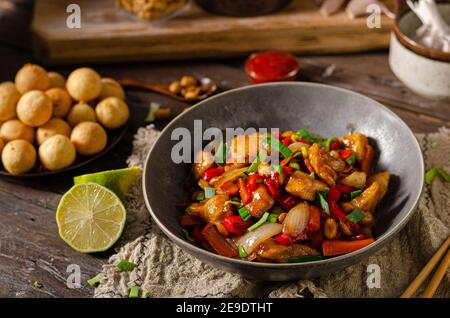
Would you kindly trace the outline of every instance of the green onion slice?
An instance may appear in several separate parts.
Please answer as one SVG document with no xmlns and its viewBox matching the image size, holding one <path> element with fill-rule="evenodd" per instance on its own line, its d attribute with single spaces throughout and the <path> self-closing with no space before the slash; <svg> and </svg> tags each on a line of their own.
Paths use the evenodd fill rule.
<svg viewBox="0 0 450 318">
<path fill-rule="evenodd" d="M 322 208 L 328 215 L 330 215 L 330 211 L 328 203 L 326 199 L 327 193 L 326 195 L 326 191 L 321 191 L 317 192 L 317 193 L 319 197 L 319 201 Z"/>
<path fill-rule="evenodd" d="M 242 258 L 244 258 L 248 256 L 245 250 L 244 250 L 243 246 L 239 246 L 239 256 Z"/>
<path fill-rule="evenodd" d="M 265 212 L 261 218 L 254 224 L 247 229 L 248 232 L 252 231 L 258 228 L 266 222 L 268 218 L 269 214 L 268 212 Z"/>
<path fill-rule="evenodd" d="M 427 184 L 431 184 L 434 179 L 438 174 L 438 169 L 434 167 L 433 167 L 426 172 L 425 177 L 425 181 Z"/>
<path fill-rule="evenodd" d="M 268 137 L 263 141 L 267 144 L 265 145 L 271 146 L 279 151 L 283 156 L 283 157 L 288 158 L 292 156 L 292 152 L 289 148 L 282 144 L 277 140 L 274 138 Z"/>
<path fill-rule="evenodd" d="M 196 243 L 196 240 L 193 238 L 191 236 L 187 230 L 186 229 L 182 229 L 182 232 L 184 236 L 189 242 Z"/>
<path fill-rule="evenodd" d="M 325 146 L 326 146 L 327 151 L 330 151 L 331 144 L 333 141 L 337 141 L 338 139 L 337 137 L 333 136 L 331 136 L 326 142 Z"/>
<path fill-rule="evenodd" d="M 137 298 L 139 297 L 140 287 L 136 286 L 133 286 L 129 288 L 129 293 L 128 297 L 131 298 Z"/>
<path fill-rule="evenodd" d="M 300 165 L 298 163 L 294 162 L 293 162 L 289 164 L 289 167 L 293 168 L 295 170 L 300 170 Z"/>
<path fill-rule="evenodd" d="M 363 191 L 362 189 L 357 189 L 359 190 L 352 191 L 350 194 L 350 198 L 351 200 L 360 195 Z"/>
<path fill-rule="evenodd" d="M 150 104 L 148 113 L 145 119 L 146 124 L 147 123 L 150 123 L 154 121 L 155 119 L 155 112 L 159 110 L 160 106 L 160 104 L 153 102 L 150 103 Z"/>
<path fill-rule="evenodd" d="M 272 170 L 276 172 L 281 175 L 283 172 L 282 166 L 280 165 L 273 165 L 272 168 Z"/>
<path fill-rule="evenodd" d="M 355 208 L 353 211 L 348 214 L 347 214 L 346 218 L 350 221 L 356 224 L 361 221 L 361 220 L 365 218 L 365 214 L 358 208 Z"/>
<path fill-rule="evenodd" d="M 300 263 L 305 262 L 316 261 L 325 259 L 325 257 L 321 255 L 315 256 L 307 255 L 309 256 L 304 256 L 298 257 L 288 258 L 288 263 Z"/>
<path fill-rule="evenodd" d="M 268 220 L 269 222 L 273 223 L 277 223 L 279 215 L 275 213 L 271 213 L 270 215 L 269 213 Z"/>
<path fill-rule="evenodd" d="M 447 182 L 450 182 L 450 176 L 446 171 L 441 168 L 438 168 L 438 172 L 441 177 Z"/>
<path fill-rule="evenodd" d="M 308 175 L 313 179 L 315 179 L 315 173 L 313 172 Z"/>
<path fill-rule="evenodd" d="M 104 276 L 104 273 L 100 273 L 98 274 L 94 277 L 88 280 L 87 279 L 87 283 L 91 286 L 95 286 L 99 284 L 101 280 Z"/>
<path fill-rule="evenodd" d="M 303 129 L 302 129 L 297 132 L 297 133 L 300 137 L 305 139 L 309 141 L 310 143 L 314 143 L 315 139 L 313 138 L 309 132 Z"/>
<path fill-rule="evenodd" d="M 351 156 L 350 157 L 346 159 L 346 162 L 350 165 L 351 165 L 355 164 L 356 160 L 356 156 L 354 152 L 353 152 Z"/>
<path fill-rule="evenodd" d="M 223 166 L 226 162 L 226 144 L 223 142 L 221 142 L 217 148 L 216 150 L 215 161 L 218 165 Z"/>
<path fill-rule="evenodd" d="M 205 199 L 207 199 L 212 198 L 215 194 L 215 189 L 211 187 L 205 187 L 204 191 Z"/>
<path fill-rule="evenodd" d="M 35 281 L 33 285 L 35 288 L 39 289 L 43 287 L 42 283 L 38 281 Z"/>
<path fill-rule="evenodd" d="M 257 156 L 250 166 L 247 170 L 246 173 L 255 173 L 258 171 L 258 167 L 260 163 L 264 161 L 266 157 L 266 153 L 264 152 L 259 152 Z"/>
<path fill-rule="evenodd" d="M 136 266 L 136 264 L 125 260 L 120 260 L 116 265 L 116 267 L 122 270 L 127 271 L 132 271 Z"/>
<path fill-rule="evenodd" d="M 238 211 L 243 221 L 247 221 L 251 216 L 248 211 L 245 207 L 246 206 L 242 206 Z"/>
</svg>

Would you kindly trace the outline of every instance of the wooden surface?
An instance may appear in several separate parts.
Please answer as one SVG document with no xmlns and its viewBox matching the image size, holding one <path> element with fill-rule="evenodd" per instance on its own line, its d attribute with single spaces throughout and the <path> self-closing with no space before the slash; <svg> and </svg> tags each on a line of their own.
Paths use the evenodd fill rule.
<svg viewBox="0 0 450 318">
<path fill-rule="evenodd" d="M 86 284 L 86 280 L 98 273 L 112 251 L 100 254 L 90 255 L 80 254 L 72 250 L 58 237 L 54 214 L 61 195 L 71 186 L 74 175 L 101 170 L 124 167 L 126 158 L 130 153 L 133 134 L 138 127 L 144 125 L 143 119 L 147 112 L 149 102 L 154 101 L 173 108 L 176 113 L 182 110 L 182 104 L 152 93 L 128 91 L 127 95 L 132 109 L 131 127 L 124 141 L 106 158 L 95 163 L 80 171 L 52 178 L 19 183 L 13 180 L 0 179 L 0 297 L 91 297 L 94 289 Z M 432 132 L 443 126 L 450 127 L 450 103 L 432 101 L 416 96 L 401 84 L 389 70 L 386 51 L 373 53 L 351 55 L 299 56 L 302 66 L 301 80 L 321 82 L 351 89 L 365 94 L 379 100 L 400 116 L 411 128 L 414 132 Z M 231 60 L 200 61 L 190 62 L 117 64 L 111 65 L 92 65 L 105 76 L 131 76 L 152 81 L 169 81 L 177 78 L 183 74 L 206 75 L 216 80 L 222 90 L 249 84 L 243 72 L 243 59 Z M 33 61 L 29 43 L 28 25 L 25 18 L 29 18 L 31 9 L 26 0 L 17 1 L 14 10 L 0 6 L 0 81 L 11 80 L 23 63 Z M 82 281 L 82 289 L 69 289 L 66 285 L 67 274 L 66 269 L 69 264 L 77 264 L 81 267 Z M 45 286 L 41 289 L 34 288 L 33 284 L 37 279 Z M 57 69 L 66 74 L 77 65 Z M 9 32 L 12 28 L 18 31 L 15 36 L 10 36 Z M 158 123 L 160 129 L 166 123 Z"/>
<path fill-rule="evenodd" d="M 191 58 L 242 55 L 256 50 L 271 49 L 282 49 L 288 51 L 304 53 L 337 52 L 352 52 L 384 48 L 388 47 L 391 21 L 383 16 L 382 29 L 369 29 L 366 24 L 366 18 L 349 19 L 344 11 L 325 19 L 319 12 L 313 0 L 296 0 L 284 10 L 274 15 L 248 18 L 219 17 L 207 13 L 196 7 L 179 17 L 158 26 L 133 18 L 129 14 L 115 8 L 113 0 L 81 0 L 77 1 L 81 8 L 81 29 L 67 29 L 66 24 L 66 7 L 72 0 L 37 0 L 33 24 L 35 50 L 41 60 L 53 63 L 84 61 L 120 61 L 129 60 Z"/>
</svg>

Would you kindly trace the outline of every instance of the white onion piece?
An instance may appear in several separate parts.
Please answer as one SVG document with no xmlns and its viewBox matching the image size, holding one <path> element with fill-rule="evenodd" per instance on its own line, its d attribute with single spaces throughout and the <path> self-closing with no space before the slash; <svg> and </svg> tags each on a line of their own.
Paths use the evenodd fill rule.
<svg viewBox="0 0 450 318">
<path fill-rule="evenodd" d="M 231 169 L 227 171 L 223 174 L 217 179 L 215 179 L 213 183 L 211 179 L 210 184 L 214 186 L 216 189 L 220 188 L 223 184 L 229 181 L 233 181 L 235 179 L 249 168 L 245 167 L 244 168 L 236 169 Z"/>
<path fill-rule="evenodd" d="M 307 203 L 300 203 L 293 207 L 288 213 L 283 223 L 283 233 L 288 234 L 295 237 L 302 233 L 306 228 L 308 224 L 309 218 L 309 207 Z"/>
<path fill-rule="evenodd" d="M 295 142 L 291 144 L 287 147 L 294 153 L 300 151 L 303 146 L 306 146 L 308 149 L 309 145 L 308 144 L 301 142 Z"/>
<path fill-rule="evenodd" d="M 270 238 L 280 233 L 281 233 L 283 226 L 278 223 L 273 223 L 267 222 L 255 230 L 247 233 L 235 239 L 236 246 L 242 246 L 247 254 L 251 254 L 261 243 Z"/>
</svg>

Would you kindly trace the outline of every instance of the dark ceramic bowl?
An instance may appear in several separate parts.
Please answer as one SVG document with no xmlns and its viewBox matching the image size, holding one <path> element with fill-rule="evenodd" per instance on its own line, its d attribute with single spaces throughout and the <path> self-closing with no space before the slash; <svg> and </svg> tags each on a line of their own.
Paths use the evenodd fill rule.
<svg viewBox="0 0 450 318">
<path fill-rule="evenodd" d="M 211 13 L 220 15 L 245 17 L 246 16 L 255 16 L 269 14 L 278 11 L 282 9 L 289 4 L 293 0 L 196 0 L 196 3 L 205 10 Z"/>
<path fill-rule="evenodd" d="M 413 214 L 423 187 L 424 171 L 423 159 L 419 145 L 412 132 L 402 120 L 384 106 L 369 98 L 347 90 L 319 84 L 295 82 L 283 82 L 244 87 L 223 93 L 199 103 L 173 120 L 162 132 L 149 154 L 145 163 L 143 186 L 146 204 L 154 220 L 168 237 L 185 251 L 205 262 L 227 271 L 238 273 L 250 279 L 281 281 L 316 277 L 349 266 L 370 255 L 393 239 L 404 226 Z M 203 130 L 209 127 L 217 127 L 222 129 L 235 127 L 276 128 L 295 130 L 303 128 L 325 136 L 347 134 L 350 127 L 369 136 L 377 151 L 376 170 L 388 170 L 394 175 L 388 193 L 378 208 L 376 214 L 377 222 L 374 232 L 376 242 L 365 248 L 352 253 L 320 261 L 294 264 L 281 264 L 249 262 L 220 256 L 190 244 L 183 237 L 179 221 L 180 212 L 175 207 L 175 203 L 186 201 L 186 195 L 183 190 L 183 183 L 190 175 L 191 164 L 175 164 L 171 159 L 171 149 L 178 141 L 171 141 L 171 134 L 177 127 L 184 127 L 193 133 L 194 119 L 201 119 L 203 123 Z"/>
</svg>

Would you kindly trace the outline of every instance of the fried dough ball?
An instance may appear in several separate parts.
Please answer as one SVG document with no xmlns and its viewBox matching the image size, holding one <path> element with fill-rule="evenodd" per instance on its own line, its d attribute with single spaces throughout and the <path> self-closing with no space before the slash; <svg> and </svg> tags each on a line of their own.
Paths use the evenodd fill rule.
<svg viewBox="0 0 450 318">
<path fill-rule="evenodd" d="M 0 121 L 4 121 L 16 117 L 16 106 L 21 96 L 17 90 L 15 84 L 11 82 L 4 82 L 0 84 Z"/>
<path fill-rule="evenodd" d="M 48 170 L 59 170 L 65 168 L 69 166 L 75 161 L 76 155 L 76 151 L 75 147 L 71 142 L 67 136 L 57 134 L 49 138 L 42 143 L 39 148 L 38 152 L 40 161 L 44 167 Z"/>
<path fill-rule="evenodd" d="M 52 88 L 48 90 L 45 93 L 51 100 L 53 104 L 53 112 L 52 117 L 59 118 L 64 118 L 68 113 L 72 104 L 72 100 L 68 93 L 63 89 L 61 88 Z"/>
<path fill-rule="evenodd" d="M 126 123 L 129 117 L 129 109 L 126 103 L 122 100 L 116 97 L 108 97 L 96 105 L 95 111 L 98 120 L 101 124 L 107 128 L 112 129 L 118 128 Z"/>
<path fill-rule="evenodd" d="M 78 153 L 86 156 L 93 155 L 102 151 L 105 147 L 107 143 L 107 135 L 103 127 L 97 123 L 89 122 L 82 122 L 75 126 L 72 131 L 70 139 L 74 145 Z"/>
<path fill-rule="evenodd" d="M 0 137 L 3 141 L 7 143 L 13 140 L 22 139 L 27 141 L 32 144 L 34 140 L 34 129 L 31 127 L 26 125 L 17 119 L 12 119 L 3 123 L 0 128 Z"/>
<path fill-rule="evenodd" d="M 84 103 L 81 103 L 74 105 L 70 111 L 68 117 L 67 115 L 67 120 L 71 127 L 73 127 L 82 122 L 96 122 L 96 115 L 94 109 L 89 105 Z"/>
<path fill-rule="evenodd" d="M 43 91 L 47 90 L 50 86 L 50 80 L 48 75 L 45 69 L 40 66 L 32 64 L 25 64 L 17 73 L 15 79 L 15 83 L 18 91 L 22 94 L 24 94 L 29 91 L 35 90 L 39 90 Z"/>
<path fill-rule="evenodd" d="M 36 136 L 37 144 L 39 145 L 43 144 L 46 140 L 55 135 L 62 135 L 70 138 L 71 128 L 68 123 L 63 120 L 59 118 L 52 118 L 46 123 L 38 128 L 36 132 Z"/>
<path fill-rule="evenodd" d="M 5 169 L 10 173 L 14 175 L 18 175 L 27 172 L 32 169 L 36 162 L 36 151 L 34 147 L 27 141 L 20 139 L 7 143 L 2 152 L 2 162 Z"/>
<path fill-rule="evenodd" d="M 16 110 L 18 118 L 24 123 L 29 126 L 35 127 L 40 126 L 44 124 L 51 118 L 53 111 L 53 105 L 52 101 L 45 93 L 41 91 L 34 90 L 29 92 L 28 92 L 21 97 L 18 103 Z"/>
<path fill-rule="evenodd" d="M 66 85 L 67 90 L 72 97 L 78 101 L 88 102 L 97 98 L 100 94 L 102 90 L 102 84 L 100 76 L 97 72 L 90 68 L 85 67 L 74 70 L 69 76 L 67 80 Z"/>
<path fill-rule="evenodd" d="M 54 72 L 48 72 L 48 76 L 50 80 L 50 88 L 65 88 L 66 84 L 66 80 L 65 79 L 60 73 Z"/>
<path fill-rule="evenodd" d="M 125 94 L 123 89 L 121 85 L 115 80 L 111 78 L 102 78 L 101 80 L 102 86 L 102 90 L 100 94 L 99 99 L 102 100 L 108 97 L 117 97 L 123 100 L 125 99 Z"/>
</svg>

